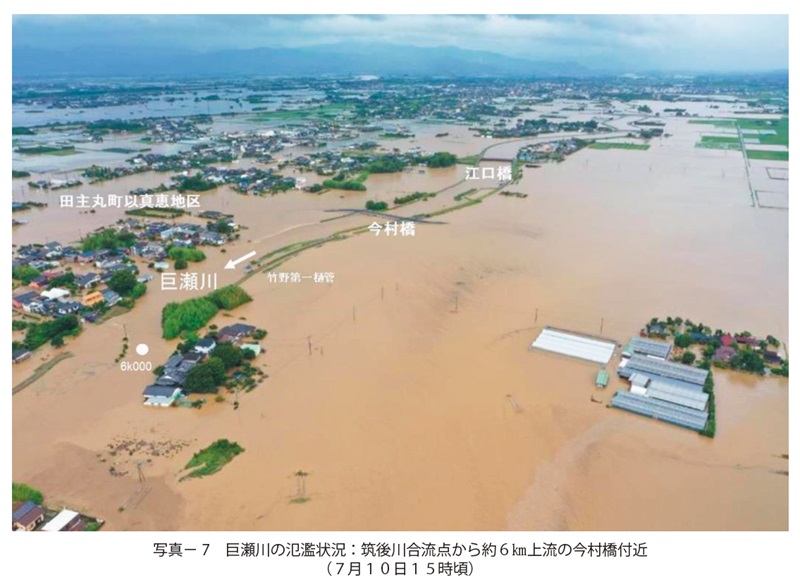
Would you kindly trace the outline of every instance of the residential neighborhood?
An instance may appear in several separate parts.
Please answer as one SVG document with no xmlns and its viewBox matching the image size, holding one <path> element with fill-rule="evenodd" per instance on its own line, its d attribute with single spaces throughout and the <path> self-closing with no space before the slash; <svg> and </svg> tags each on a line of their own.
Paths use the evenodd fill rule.
<svg viewBox="0 0 800 582">
<path fill-rule="evenodd" d="M 137 298 L 144 294 L 155 273 L 174 266 L 169 254 L 172 249 L 192 249 L 203 246 L 220 247 L 234 239 L 239 228 L 231 215 L 212 212 L 203 214 L 206 225 L 183 221 L 168 222 L 130 217 L 120 221 L 116 226 L 100 229 L 86 236 L 83 241 L 70 245 L 49 241 L 43 244 L 27 244 L 16 248 L 12 262 L 12 274 L 15 284 L 12 296 L 14 340 L 12 362 L 17 363 L 29 357 L 31 351 L 50 340 L 63 342 L 63 338 L 79 332 L 80 322 L 97 323 L 108 310 L 116 306 L 132 308 Z M 75 320 L 66 321 L 58 331 L 40 327 L 43 322 L 62 319 L 74 315 Z M 32 341 L 30 334 L 33 326 L 39 326 L 38 338 Z M 180 257 L 183 251 L 175 250 L 173 256 Z"/>
</svg>

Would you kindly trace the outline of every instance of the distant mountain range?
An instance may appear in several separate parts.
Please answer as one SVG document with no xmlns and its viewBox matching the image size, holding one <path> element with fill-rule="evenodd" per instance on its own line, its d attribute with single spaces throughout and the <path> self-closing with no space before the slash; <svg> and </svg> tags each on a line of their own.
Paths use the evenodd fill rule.
<svg viewBox="0 0 800 582">
<path fill-rule="evenodd" d="M 13 78 L 47 76 L 87 77 L 96 76 L 161 76 L 184 77 L 237 75 L 286 76 L 345 75 L 479 76 L 537 76 L 542 77 L 587 75 L 593 72 L 575 63 L 538 61 L 533 54 L 530 59 L 510 57 L 487 51 L 476 51 L 444 46 L 427 48 L 401 45 L 348 43 L 296 48 L 261 48 L 245 50 L 227 50 L 202 53 L 176 49 L 160 49 L 151 47 L 129 48 L 90 46 L 65 50 L 42 49 L 23 45 L 15 46 L 12 51 Z"/>
</svg>

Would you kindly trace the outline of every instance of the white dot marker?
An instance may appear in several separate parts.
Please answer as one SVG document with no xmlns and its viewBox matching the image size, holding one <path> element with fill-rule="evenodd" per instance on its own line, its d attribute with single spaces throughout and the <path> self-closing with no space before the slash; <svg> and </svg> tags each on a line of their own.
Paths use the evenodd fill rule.
<svg viewBox="0 0 800 582">
<path fill-rule="evenodd" d="M 146 355 L 149 351 L 149 347 L 147 344 L 141 343 L 136 346 L 136 351 L 138 355 L 142 356 Z"/>
</svg>

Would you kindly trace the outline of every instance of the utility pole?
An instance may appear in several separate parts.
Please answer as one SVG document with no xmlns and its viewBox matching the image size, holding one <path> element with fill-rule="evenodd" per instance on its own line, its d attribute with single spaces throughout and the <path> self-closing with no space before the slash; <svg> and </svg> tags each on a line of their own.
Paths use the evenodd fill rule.
<svg viewBox="0 0 800 582">
<path fill-rule="evenodd" d="M 535 323 L 538 322 L 538 306 L 535 311 Z"/>
<path fill-rule="evenodd" d="M 381 301 L 385 300 L 384 299 L 384 288 L 382 285 L 381 290 Z"/>
<path fill-rule="evenodd" d="M 456 295 L 455 300 L 455 313 L 458 313 L 458 295 Z"/>
<path fill-rule="evenodd" d="M 601 335 L 603 332 L 604 322 L 604 318 L 601 318 L 600 333 Z"/>
<path fill-rule="evenodd" d="M 309 356 L 312 355 L 312 350 L 311 339 L 311 335 L 307 336 L 308 346 Z"/>
</svg>

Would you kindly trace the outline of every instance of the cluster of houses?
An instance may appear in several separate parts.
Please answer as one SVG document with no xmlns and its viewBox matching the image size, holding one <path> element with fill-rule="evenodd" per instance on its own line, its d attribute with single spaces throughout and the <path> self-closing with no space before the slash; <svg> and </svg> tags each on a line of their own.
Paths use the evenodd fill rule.
<svg viewBox="0 0 800 582">
<path fill-rule="evenodd" d="M 291 189 L 297 185 L 294 177 L 282 176 L 269 169 L 263 169 L 252 167 L 244 169 L 238 168 L 221 168 L 210 166 L 203 169 L 200 173 L 203 180 L 217 185 L 226 184 L 231 184 L 234 189 L 242 193 L 258 194 L 265 192 Z"/>
<path fill-rule="evenodd" d="M 28 245 L 21 247 L 12 263 L 13 267 L 27 266 L 40 270 L 42 274 L 28 283 L 29 290 L 12 296 L 12 307 L 23 312 L 50 316 L 55 318 L 81 313 L 86 308 L 91 308 L 102 302 L 109 306 L 115 305 L 121 298 L 116 292 L 108 288 L 100 288 L 102 284 L 107 284 L 116 271 L 125 270 L 138 274 L 138 268 L 126 260 L 124 252 L 107 250 L 91 251 L 81 251 L 71 246 L 63 246 L 57 242 L 50 242 L 42 246 Z M 75 275 L 74 289 L 87 293 L 79 299 L 73 297 L 73 291 L 67 288 L 53 285 L 52 281 L 63 277 L 68 272 L 60 268 L 70 263 L 76 263 L 80 265 L 92 265 L 97 270 Z M 148 281 L 148 274 L 138 278 L 140 282 Z"/>
<path fill-rule="evenodd" d="M 299 145 L 314 146 L 326 139 L 344 139 L 358 134 L 328 131 L 312 126 L 302 128 L 243 133 L 239 132 L 222 133 L 209 138 L 196 125 L 184 120 L 143 120 L 152 124 L 146 134 L 152 143 L 192 140 L 203 137 L 205 141 L 193 145 L 191 149 L 168 155 L 149 152 L 140 153 L 126 161 L 128 165 L 114 168 L 94 166 L 86 170 L 83 175 L 93 181 L 102 181 L 148 171 L 169 172 L 182 172 L 193 169 L 201 169 L 210 164 L 219 163 L 230 163 L 242 158 L 253 158 L 265 163 L 272 161 L 272 154 L 285 148 Z M 173 181 L 171 187 L 177 186 L 178 182 Z M 224 183 L 236 183 L 232 180 Z"/>
<path fill-rule="evenodd" d="M 749 348 L 760 354 L 766 364 L 773 366 L 779 366 L 785 361 L 774 348 L 770 349 L 769 343 L 765 339 L 747 334 L 736 334 L 724 333 L 718 329 L 714 334 L 697 331 L 690 331 L 685 334 L 691 339 L 692 343 L 701 344 L 717 343 L 718 347 L 712 357 L 712 361 L 729 363 L 736 354 L 739 348 Z M 642 330 L 642 335 L 647 335 L 661 337 L 666 337 L 670 331 L 661 323 L 647 324 L 646 330 Z"/>
<path fill-rule="evenodd" d="M 738 351 L 736 346 L 746 346 L 760 353 L 766 364 L 771 365 L 782 365 L 783 359 L 776 351 L 766 348 L 762 350 L 763 340 L 750 336 L 724 334 L 718 337 L 721 344 L 716 350 L 712 359 L 720 362 L 729 363 Z"/>
<path fill-rule="evenodd" d="M 522 162 L 530 163 L 550 161 L 561 161 L 567 156 L 579 150 L 582 146 L 578 140 L 574 139 L 563 139 L 533 144 L 524 147 L 519 150 L 517 157 Z"/>
<path fill-rule="evenodd" d="M 87 524 L 83 517 L 76 511 L 65 508 L 47 521 L 45 508 L 32 501 L 25 501 L 12 504 L 12 530 L 24 532 L 35 531 L 83 531 L 87 529 Z"/>
<path fill-rule="evenodd" d="M 223 234 L 208 227 L 190 223 L 168 223 L 161 221 L 154 221 L 146 224 L 140 232 L 136 233 L 140 240 L 131 247 L 131 252 L 137 256 L 156 261 L 166 258 L 166 245 L 183 247 L 205 245 L 221 246 L 228 242 L 228 238 Z M 239 227 L 230 219 L 226 219 L 232 231 Z"/>
<path fill-rule="evenodd" d="M 131 247 L 83 251 L 75 246 L 64 246 L 55 241 L 40 245 L 24 245 L 18 249 L 12 263 L 12 268 L 27 266 L 40 271 L 40 275 L 28 283 L 27 288 L 12 295 L 12 308 L 21 312 L 58 318 L 70 315 L 81 315 L 85 321 L 93 322 L 98 318 L 97 305 L 114 306 L 123 298 L 107 285 L 116 271 L 128 270 L 137 275 L 137 283 L 148 283 L 154 276 L 149 273 L 141 274 L 131 258 L 138 257 L 153 263 L 154 268 L 169 269 L 169 264 L 166 260 L 168 246 L 185 247 L 203 245 L 221 246 L 229 241 L 228 235 L 213 230 L 216 222 L 204 226 L 190 223 L 144 222 L 132 217 L 126 219 L 121 227 L 134 234 L 137 240 Z M 232 231 L 238 228 L 230 216 L 211 212 L 204 217 L 218 221 L 224 219 Z M 12 357 L 16 363 L 25 359 L 31 354 L 23 350 L 14 353 Z M 71 271 L 75 280 L 68 284 L 53 284 Z"/>
<path fill-rule="evenodd" d="M 143 404 L 150 406 L 169 407 L 182 396 L 186 376 L 190 370 L 206 359 L 219 343 L 233 343 L 238 345 L 243 349 L 251 349 L 257 356 L 262 348 L 257 344 L 242 343 L 245 339 L 251 336 L 256 330 L 255 326 L 239 323 L 221 328 L 214 336 L 210 335 L 198 341 L 191 350 L 184 354 L 178 353 L 171 356 L 163 366 L 162 372 L 153 385 L 147 386 L 143 392 Z"/>
<path fill-rule="evenodd" d="M 83 184 L 82 180 L 76 179 L 59 180 L 57 179 L 29 181 L 28 186 L 33 189 L 57 190 L 75 187 L 79 186 Z"/>
</svg>

